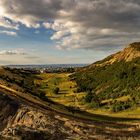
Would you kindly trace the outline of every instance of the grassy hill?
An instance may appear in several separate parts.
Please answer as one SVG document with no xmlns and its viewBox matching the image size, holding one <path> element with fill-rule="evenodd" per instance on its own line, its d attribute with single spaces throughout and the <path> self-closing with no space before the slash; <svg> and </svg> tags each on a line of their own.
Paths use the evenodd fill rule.
<svg viewBox="0 0 140 140">
<path fill-rule="evenodd" d="M 36 79 L 37 78 L 35 72 L 34 74 L 32 70 L 19 69 L 13 68 L 4 67 L 0 67 L 0 84 L 3 85 L 4 85 L 13 89 L 17 91 L 19 91 L 23 93 L 28 93 L 35 94 L 37 90 L 36 91 L 36 87 L 34 83 L 34 79 Z"/>
<path fill-rule="evenodd" d="M 50 100 L 71 108 L 71 107 L 93 113 L 108 115 L 111 113 L 112 116 L 117 115 L 121 111 L 125 110 L 129 112 L 131 117 L 133 110 L 137 110 L 135 114 L 140 111 L 140 106 L 139 108 L 140 102 L 140 43 L 132 43 L 126 48 L 122 51 L 112 55 L 104 59 L 86 67 L 77 70 L 74 74 L 68 73 L 57 73 L 39 74 L 35 74 L 31 71 L 23 69 L 13 69 L 1 67 L 0 70 L 0 84 L 11 88 L 24 94 L 24 96 L 29 95 L 33 95 L 34 97 L 38 97 L 46 101 Z M 55 93 L 57 88 L 58 92 L 59 93 Z M 121 115 L 122 118 L 122 112 L 119 116 Z"/>
<path fill-rule="evenodd" d="M 64 137 L 74 139 L 91 139 L 95 138 L 104 139 L 132 139 L 139 138 L 139 127 L 140 109 L 139 105 L 140 91 L 139 85 L 140 77 L 140 69 L 139 48 L 135 47 L 129 46 L 125 51 L 110 56 L 103 60 L 81 69 L 74 73 L 45 73 L 37 74 L 32 71 L 23 69 L 13 69 L 1 67 L 0 70 L 0 121 L 1 125 L 0 130 L 0 139 L 6 138 L 25 139 L 58 139 Z M 128 54 L 130 48 L 131 50 L 129 56 L 125 57 L 124 53 Z M 59 89 L 57 93 L 55 89 Z M 126 110 L 122 112 L 118 112 L 118 111 Z M 132 112 L 131 108 L 134 109 Z"/>
<path fill-rule="evenodd" d="M 112 55 L 108 57 L 89 66 L 82 69 L 71 76 L 72 79 L 75 80 L 78 86 L 78 92 L 87 92 L 85 99 L 86 102 L 92 104 L 90 105 L 94 108 L 103 108 L 116 112 L 124 110 L 131 108 L 135 108 L 139 106 L 140 104 L 140 43 L 136 42 L 131 44 L 126 48 L 122 51 Z"/>
</svg>

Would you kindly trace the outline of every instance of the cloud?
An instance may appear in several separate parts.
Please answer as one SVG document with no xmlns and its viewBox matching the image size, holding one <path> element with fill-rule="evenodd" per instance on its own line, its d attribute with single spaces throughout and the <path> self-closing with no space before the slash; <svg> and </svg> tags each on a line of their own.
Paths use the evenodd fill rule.
<svg viewBox="0 0 140 140">
<path fill-rule="evenodd" d="M 17 33 L 13 31 L 9 31 L 3 30 L 1 32 L 0 30 L 0 34 L 5 34 L 9 36 L 17 36 Z"/>
<path fill-rule="evenodd" d="M 25 55 L 27 53 L 23 52 L 23 49 L 16 49 L 14 50 L 2 50 L 0 51 L 0 55 Z"/>
<path fill-rule="evenodd" d="M 21 0 L 23 1 L 15 0 L 2 0 L 0 3 L 0 16 L 10 21 L 16 25 L 23 24 L 29 28 L 33 27 L 34 28 L 39 28 L 43 25 L 46 29 L 50 29 L 54 30 L 54 34 L 52 35 L 51 39 L 57 42 L 57 48 L 62 49 L 71 49 L 75 48 L 90 49 L 106 48 L 106 49 L 110 48 L 114 49 L 114 48 L 125 44 L 131 42 L 139 40 L 140 36 L 140 2 L 137 0 L 77 0 Z M 4 27 L 13 26 L 8 21 L 8 25 L 4 20 L 0 25 Z"/>
<path fill-rule="evenodd" d="M 5 28 L 18 30 L 19 29 L 19 25 L 14 23 L 13 23 L 7 19 L 3 18 L 5 17 L 0 17 L 0 27 L 4 27 Z"/>
<path fill-rule="evenodd" d="M 47 19 L 54 18 L 57 16 L 57 11 L 61 9 L 61 0 L 26 0 L 19 1 L 19 0 L 4 0 L 0 1 L 0 7 L 1 11 L 0 12 L 0 16 L 3 16 L 8 18 L 15 22 L 20 22 L 28 27 L 40 28 L 39 27 L 41 26 L 36 22 L 39 21 L 43 21 Z"/>
</svg>

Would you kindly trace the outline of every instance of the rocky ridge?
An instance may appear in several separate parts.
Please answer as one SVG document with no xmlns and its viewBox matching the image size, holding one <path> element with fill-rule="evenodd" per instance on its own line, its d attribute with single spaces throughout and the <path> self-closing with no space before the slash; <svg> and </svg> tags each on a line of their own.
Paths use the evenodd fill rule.
<svg viewBox="0 0 140 140">
<path fill-rule="evenodd" d="M 126 47 L 124 50 L 111 55 L 104 59 L 100 61 L 97 61 L 97 62 L 90 65 L 85 68 L 86 70 L 86 68 L 90 68 L 95 67 L 108 65 L 112 64 L 116 62 L 119 62 L 123 60 L 127 62 L 131 61 L 136 58 L 140 57 L 140 42 L 136 42 L 132 43 L 127 46 Z"/>
</svg>

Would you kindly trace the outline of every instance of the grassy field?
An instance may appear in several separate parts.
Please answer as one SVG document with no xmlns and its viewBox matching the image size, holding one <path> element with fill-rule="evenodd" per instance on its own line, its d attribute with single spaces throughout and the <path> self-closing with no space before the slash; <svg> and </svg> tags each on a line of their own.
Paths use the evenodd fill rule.
<svg viewBox="0 0 140 140">
<path fill-rule="evenodd" d="M 35 84 L 39 84 L 41 89 L 41 90 L 45 92 L 47 97 L 52 100 L 61 104 L 63 104 L 67 106 L 79 106 L 81 103 L 82 98 L 84 97 L 85 93 L 74 93 L 76 90 L 76 83 L 74 81 L 70 81 L 69 75 L 71 74 L 63 73 L 59 74 L 53 73 L 49 73 L 47 74 L 43 74 L 39 75 L 39 79 L 41 79 L 42 80 L 37 80 L 36 79 Z M 57 88 L 55 87 L 59 87 L 59 89 L 60 89 L 58 94 L 54 94 L 53 92 L 54 88 Z"/>
<path fill-rule="evenodd" d="M 130 109 L 116 113 L 114 113 L 110 111 L 103 108 L 99 109 L 94 109 L 87 103 L 85 103 L 83 99 L 86 94 L 84 92 L 78 93 L 76 93 L 77 86 L 75 82 L 70 80 L 69 75 L 71 74 L 63 73 L 58 74 L 54 73 L 45 73 L 47 74 L 42 74 L 38 75 L 39 79 L 35 80 L 35 84 L 39 85 L 40 89 L 44 92 L 45 92 L 47 97 L 53 101 L 63 105 L 71 107 L 78 108 L 83 111 L 85 111 L 92 114 L 99 114 L 106 115 L 114 117 L 119 117 L 136 118 L 140 118 L 140 109 L 139 107 L 131 109 Z M 58 94 L 54 94 L 53 91 L 54 87 L 55 88 L 58 87 L 60 89 Z M 125 97 L 118 98 L 118 100 L 125 100 L 130 97 L 128 96 L 123 96 Z M 107 102 L 106 100 L 103 102 Z"/>
</svg>

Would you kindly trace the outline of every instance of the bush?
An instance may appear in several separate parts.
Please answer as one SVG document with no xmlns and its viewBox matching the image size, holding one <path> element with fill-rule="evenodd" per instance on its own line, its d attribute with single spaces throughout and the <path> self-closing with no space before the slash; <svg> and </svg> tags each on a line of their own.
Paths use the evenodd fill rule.
<svg viewBox="0 0 140 140">
<path fill-rule="evenodd" d="M 53 89 L 53 93 L 56 94 L 58 94 L 60 89 L 58 88 L 60 87 L 57 87 Z"/>
<path fill-rule="evenodd" d="M 90 103 L 92 100 L 93 96 L 91 92 L 87 93 L 87 95 L 85 97 L 85 102 Z"/>
<path fill-rule="evenodd" d="M 45 99 L 46 97 L 46 96 L 45 92 L 41 91 L 40 90 L 39 96 L 41 99 Z"/>
<path fill-rule="evenodd" d="M 120 101 L 114 103 L 112 107 L 112 111 L 115 112 L 117 112 L 125 110 L 132 107 L 133 106 L 131 101 L 129 100 L 128 100 L 124 102 Z"/>
<path fill-rule="evenodd" d="M 91 101 L 90 107 L 93 108 L 99 108 L 100 106 L 101 105 L 97 102 L 93 101 L 92 103 Z"/>
</svg>

